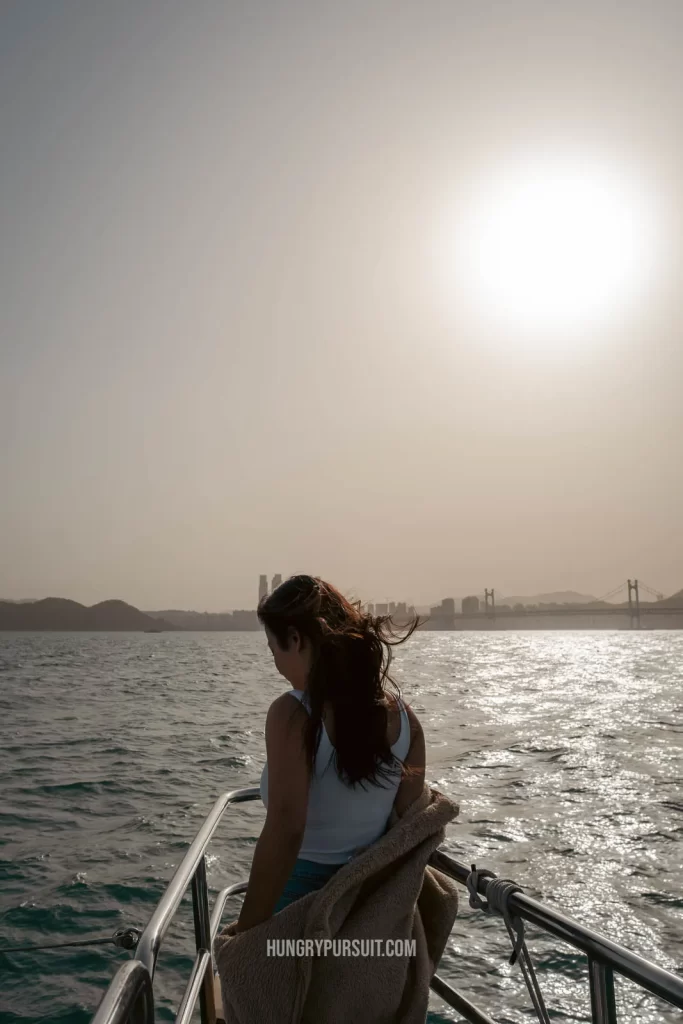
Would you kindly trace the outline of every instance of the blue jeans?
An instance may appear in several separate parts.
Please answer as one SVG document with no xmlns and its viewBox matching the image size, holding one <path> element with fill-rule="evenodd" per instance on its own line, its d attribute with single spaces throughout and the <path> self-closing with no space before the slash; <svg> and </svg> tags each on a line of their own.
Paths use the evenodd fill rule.
<svg viewBox="0 0 683 1024">
<path fill-rule="evenodd" d="M 297 859 L 292 872 L 283 892 L 273 912 L 277 913 L 298 899 L 323 887 L 326 883 L 343 865 L 339 864 L 323 864 L 302 859 Z"/>
</svg>

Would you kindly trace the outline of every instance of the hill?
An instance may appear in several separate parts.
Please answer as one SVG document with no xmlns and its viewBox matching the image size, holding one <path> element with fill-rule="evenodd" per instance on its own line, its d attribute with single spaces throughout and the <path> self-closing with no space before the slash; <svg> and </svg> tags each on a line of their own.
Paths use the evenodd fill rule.
<svg viewBox="0 0 683 1024">
<path fill-rule="evenodd" d="M 249 610 L 220 613 L 215 613 L 175 610 L 149 611 L 146 614 L 157 620 L 162 619 L 176 627 L 188 631 L 255 631 L 261 629 L 255 610 Z"/>
<path fill-rule="evenodd" d="M 22 604 L 0 601 L 0 630 L 110 631 L 174 630 L 179 628 L 163 620 L 151 618 L 139 610 L 119 600 L 110 600 L 88 607 L 70 600 L 57 598 L 48 598 L 41 600 Z"/>
</svg>

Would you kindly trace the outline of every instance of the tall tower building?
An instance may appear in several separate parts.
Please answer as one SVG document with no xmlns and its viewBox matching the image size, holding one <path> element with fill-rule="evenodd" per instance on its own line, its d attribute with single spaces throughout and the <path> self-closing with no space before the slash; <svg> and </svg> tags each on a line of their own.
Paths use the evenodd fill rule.
<svg viewBox="0 0 683 1024">
<path fill-rule="evenodd" d="M 281 585 L 282 581 L 282 574 L 275 574 L 272 579 L 271 592 Z"/>
<path fill-rule="evenodd" d="M 268 596 L 268 587 L 267 576 L 263 573 L 259 578 L 259 603 L 263 598 Z"/>
</svg>

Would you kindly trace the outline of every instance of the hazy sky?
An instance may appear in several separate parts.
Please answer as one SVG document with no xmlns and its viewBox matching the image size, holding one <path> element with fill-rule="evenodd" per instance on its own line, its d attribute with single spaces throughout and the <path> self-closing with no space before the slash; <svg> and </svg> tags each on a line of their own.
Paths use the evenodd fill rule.
<svg viewBox="0 0 683 1024">
<path fill-rule="evenodd" d="M 259 573 L 311 571 L 364 598 L 428 602 L 494 587 L 503 595 L 572 588 L 600 595 L 632 575 L 669 594 L 683 586 L 683 357 L 681 228 L 683 224 L 683 5 L 679 2 L 476 0 L 278 3 L 214 0 L 5 0 L 0 8 L 0 597 L 64 596 L 88 603 L 115 596 L 144 608 L 253 608 Z M 495 328 L 459 300 L 443 303 L 449 256 L 442 239 L 473 181 L 548 143 L 637 175 L 673 241 L 650 290 L 621 321 L 568 334 L 559 323 L 533 338 Z"/>
</svg>

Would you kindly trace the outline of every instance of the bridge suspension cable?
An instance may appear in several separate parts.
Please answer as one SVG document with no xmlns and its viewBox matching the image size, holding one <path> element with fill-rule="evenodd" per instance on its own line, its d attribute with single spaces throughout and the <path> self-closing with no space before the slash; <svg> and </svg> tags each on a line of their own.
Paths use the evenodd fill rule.
<svg viewBox="0 0 683 1024">
<path fill-rule="evenodd" d="M 599 603 L 605 601 L 614 596 L 626 587 L 626 583 L 624 582 L 617 587 L 611 591 L 600 597 L 596 599 Z"/>
<path fill-rule="evenodd" d="M 650 587 L 646 584 L 643 581 L 639 580 L 639 587 L 655 597 L 659 601 L 664 600 L 664 594 Z"/>
</svg>

